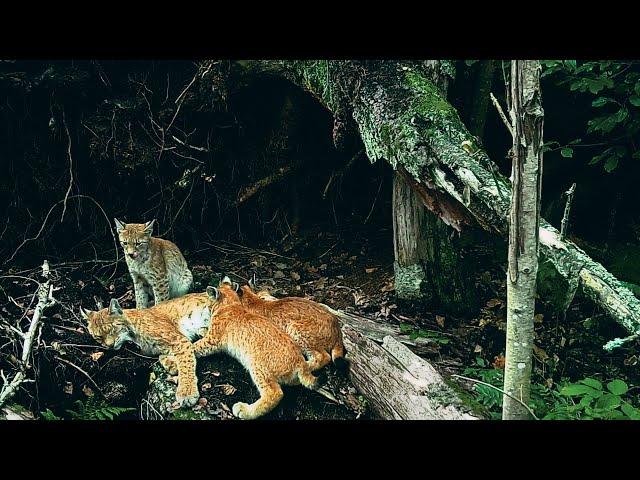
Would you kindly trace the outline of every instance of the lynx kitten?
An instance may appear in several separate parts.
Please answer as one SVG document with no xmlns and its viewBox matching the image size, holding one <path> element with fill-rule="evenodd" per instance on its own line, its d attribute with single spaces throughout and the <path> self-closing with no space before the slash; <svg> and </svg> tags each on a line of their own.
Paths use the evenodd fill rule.
<svg viewBox="0 0 640 480">
<path fill-rule="evenodd" d="M 210 320 L 209 300 L 202 294 L 192 294 L 182 298 L 172 300 L 156 307 L 142 310 L 130 309 L 123 310 L 116 299 L 112 299 L 109 306 L 97 312 L 81 309 L 81 315 L 87 322 L 88 331 L 97 342 L 108 348 L 119 349 L 127 340 L 137 344 L 146 355 L 160 355 L 160 363 L 169 370 L 177 370 L 178 382 L 176 400 L 180 406 L 194 406 L 199 397 L 196 373 L 196 360 L 192 340 L 205 333 Z"/>
<path fill-rule="evenodd" d="M 338 367 L 344 368 L 346 365 L 344 348 L 340 326 L 337 317 L 328 311 L 325 307 L 307 299 L 296 297 L 268 300 L 253 292 L 250 286 L 245 285 L 241 289 L 242 293 L 241 304 L 250 311 L 265 317 L 290 336 L 302 350 L 305 355 L 311 359 L 312 370 L 320 369 L 332 361 Z"/>
<path fill-rule="evenodd" d="M 267 413 L 277 406 L 283 396 L 281 384 L 295 385 L 300 384 L 311 389 L 319 388 L 319 379 L 313 375 L 300 349 L 289 336 L 263 317 L 247 311 L 241 304 L 238 296 L 231 286 L 229 281 L 226 277 L 218 288 L 208 287 L 207 292 L 213 301 L 212 308 L 211 326 L 206 336 L 193 344 L 197 356 L 199 357 L 222 351 L 226 352 L 240 362 L 249 372 L 253 381 L 260 393 L 260 398 L 252 404 L 240 402 L 233 405 L 232 410 L 237 417 L 244 419 L 254 419 Z"/>
<path fill-rule="evenodd" d="M 142 224 L 125 224 L 115 219 L 116 227 L 120 242 L 123 247 L 126 261 L 134 286 L 137 309 L 148 308 L 151 294 L 156 304 L 168 299 L 182 296 L 190 290 L 193 282 L 193 278 L 185 259 L 176 245 L 170 241 L 164 239 L 151 237 L 155 220 Z"/>
</svg>

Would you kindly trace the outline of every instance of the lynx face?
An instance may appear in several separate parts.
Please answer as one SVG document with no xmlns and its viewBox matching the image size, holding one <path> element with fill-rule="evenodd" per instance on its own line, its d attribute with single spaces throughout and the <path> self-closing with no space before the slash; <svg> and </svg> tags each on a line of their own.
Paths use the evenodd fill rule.
<svg viewBox="0 0 640 480">
<path fill-rule="evenodd" d="M 133 223 L 125 224 L 115 218 L 116 227 L 120 242 L 127 257 L 134 260 L 147 258 L 149 251 L 149 244 L 152 233 L 155 220 L 142 224 L 137 224 Z"/>
<path fill-rule="evenodd" d="M 87 322 L 87 328 L 90 334 L 97 342 L 106 347 L 117 350 L 121 348 L 124 343 L 130 339 L 128 325 L 118 304 L 112 301 L 109 307 L 96 312 L 87 310 L 81 309 L 81 315 Z"/>
</svg>

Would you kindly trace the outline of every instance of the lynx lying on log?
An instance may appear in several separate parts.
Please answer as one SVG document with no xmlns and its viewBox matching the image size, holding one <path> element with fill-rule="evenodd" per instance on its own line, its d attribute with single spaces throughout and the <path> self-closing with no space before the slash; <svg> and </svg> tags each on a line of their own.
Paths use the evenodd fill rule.
<svg viewBox="0 0 640 480">
<path fill-rule="evenodd" d="M 192 274 L 179 248 L 172 242 L 164 239 L 152 237 L 153 227 L 155 220 L 142 224 L 125 224 L 115 218 L 117 233 L 125 254 L 125 258 L 134 286 L 137 309 L 147 308 L 150 302 L 149 298 L 152 294 L 156 304 L 168 299 L 182 296 L 190 291 L 193 281 Z"/>
<path fill-rule="evenodd" d="M 226 352 L 240 362 L 248 371 L 260 394 L 260 398 L 252 404 L 238 402 L 232 406 L 233 414 L 242 419 L 254 419 L 267 413 L 277 406 L 283 396 L 280 384 L 291 385 L 301 384 L 313 390 L 319 387 L 319 379 L 314 376 L 300 349 L 289 336 L 263 317 L 249 311 L 243 307 L 237 294 L 225 278 L 218 288 L 208 287 L 207 292 L 213 301 L 211 326 L 206 336 L 194 343 L 195 354 L 199 357 L 222 351 Z"/>
<path fill-rule="evenodd" d="M 81 308 L 81 315 L 87 322 L 88 331 L 97 342 L 108 348 L 119 349 L 127 340 L 137 344 L 146 355 L 160 355 L 160 362 L 169 372 L 177 370 L 178 382 L 176 400 L 180 406 L 194 406 L 199 397 L 196 373 L 196 360 L 192 341 L 205 334 L 210 323 L 210 301 L 206 294 L 198 293 L 165 302 L 157 306 L 145 310 L 129 309 L 122 309 L 116 299 L 111 300 L 109 307 L 96 312 Z"/>
<path fill-rule="evenodd" d="M 345 367 L 343 339 L 338 319 L 324 307 L 310 300 L 297 297 L 287 297 L 270 301 L 253 292 L 250 286 L 244 285 L 241 289 L 242 293 L 241 302 L 248 310 L 263 316 L 268 319 L 292 338 L 310 360 L 312 370 L 320 369 L 332 361 L 339 367 Z"/>
</svg>

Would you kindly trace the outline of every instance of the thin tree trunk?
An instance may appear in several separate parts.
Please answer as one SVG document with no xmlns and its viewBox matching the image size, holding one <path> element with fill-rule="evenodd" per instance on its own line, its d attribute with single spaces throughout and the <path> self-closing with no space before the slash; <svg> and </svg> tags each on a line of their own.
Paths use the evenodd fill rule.
<svg viewBox="0 0 640 480">
<path fill-rule="evenodd" d="M 530 384 L 532 365 L 532 349 L 534 337 L 534 318 L 538 256 L 542 167 L 543 113 L 541 102 L 540 81 L 541 66 L 539 61 L 529 61 L 513 60 L 511 72 L 511 95 L 513 132 L 512 195 L 509 228 L 509 245 L 507 287 L 507 334 L 504 390 L 528 405 L 530 397 Z M 529 413 L 522 404 L 505 395 L 503 399 L 503 419 L 529 419 Z"/>
</svg>

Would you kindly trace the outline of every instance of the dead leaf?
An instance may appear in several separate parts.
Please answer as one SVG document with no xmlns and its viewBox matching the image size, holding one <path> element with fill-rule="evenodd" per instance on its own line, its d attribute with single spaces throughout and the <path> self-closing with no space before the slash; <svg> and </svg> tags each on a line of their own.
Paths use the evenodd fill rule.
<svg viewBox="0 0 640 480">
<path fill-rule="evenodd" d="M 70 382 L 66 382 L 65 386 L 63 387 L 63 391 L 65 394 L 72 395 L 73 393 L 73 384 Z"/>
<path fill-rule="evenodd" d="M 285 278 L 284 271 L 283 273 L 280 269 L 273 274 L 273 278 L 276 279 L 278 279 Z"/>
<path fill-rule="evenodd" d="M 225 412 L 229 412 L 231 411 L 227 405 L 223 402 L 220 403 L 222 404 L 220 404 L 223 410 L 227 411 Z"/>
<path fill-rule="evenodd" d="M 216 371 L 211 372 L 212 375 L 216 377 L 219 377 L 221 375 L 220 372 Z"/>
<path fill-rule="evenodd" d="M 90 356 L 92 360 L 97 362 L 104 354 L 104 352 L 100 351 L 99 351 L 90 355 Z"/>
<path fill-rule="evenodd" d="M 436 321 L 438 325 L 442 328 L 444 328 L 445 317 L 444 316 L 436 315 Z"/>
<path fill-rule="evenodd" d="M 299 281 L 301 278 L 301 276 L 296 272 L 291 272 L 291 278 L 295 281 Z"/>
<path fill-rule="evenodd" d="M 198 405 L 200 405 L 202 407 L 206 406 L 208 402 L 206 398 L 204 397 L 200 397 L 198 401 Z"/>
<path fill-rule="evenodd" d="M 547 360 L 549 356 L 543 349 L 534 344 L 533 347 L 533 351 L 535 356 L 539 358 L 539 360 L 543 362 Z"/>
<path fill-rule="evenodd" d="M 210 382 L 203 383 L 201 387 L 202 391 L 206 391 L 210 389 L 211 389 L 212 386 Z"/>
<path fill-rule="evenodd" d="M 222 388 L 223 393 L 228 396 L 231 395 L 233 395 L 237 390 L 235 387 L 230 384 L 225 384 L 221 385 L 217 385 Z"/>
<path fill-rule="evenodd" d="M 313 266 L 309 266 L 307 269 L 308 272 L 311 273 L 317 273 L 318 271 L 318 269 L 317 268 Z"/>
<path fill-rule="evenodd" d="M 376 271 L 377 271 L 378 268 L 377 267 L 373 267 L 371 268 L 365 268 L 365 272 L 368 274 L 370 274 Z"/>
<path fill-rule="evenodd" d="M 629 366 L 636 366 L 634 365 L 638 364 L 638 357 L 635 355 L 630 356 L 632 357 L 627 358 L 623 361 L 624 365 Z"/>
<path fill-rule="evenodd" d="M 547 378 L 544 383 L 549 389 L 553 386 L 553 379 L 551 378 Z"/>
<path fill-rule="evenodd" d="M 166 381 L 170 383 L 178 384 L 178 379 L 180 378 L 176 375 L 174 376 L 167 376 Z"/>
<path fill-rule="evenodd" d="M 90 397 L 94 395 L 94 393 L 91 388 L 87 387 L 89 386 L 84 385 L 82 388 L 83 393 L 88 397 Z"/>
<path fill-rule="evenodd" d="M 534 317 L 534 323 L 542 323 L 544 318 L 544 315 L 542 314 L 536 314 Z"/>
<path fill-rule="evenodd" d="M 494 362 L 491 364 L 497 369 L 504 369 L 505 365 L 505 358 L 503 355 L 499 355 L 494 358 Z"/>
<path fill-rule="evenodd" d="M 381 289 L 381 292 L 390 292 L 395 291 L 395 286 L 393 281 L 389 281 L 391 282 L 387 282 Z"/>
<path fill-rule="evenodd" d="M 492 308 L 494 307 L 502 304 L 502 302 L 501 300 L 497 298 L 493 298 L 488 301 L 486 305 L 488 308 Z"/>
<path fill-rule="evenodd" d="M 154 372 L 151 372 L 149 376 L 149 384 L 152 384 L 156 379 L 157 378 Z"/>
<path fill-rule="evenodd" d="M 482 346 L 478 344 L 477 344 L 474 349 L 474 353 L 478 353 L 482 352 Z"/>
<path fill-rule="evenodd" d="M 321 264 L 319 268 L 321 271 L 325 271 L 327 268 L 327 264 Z"/>
</svg>

